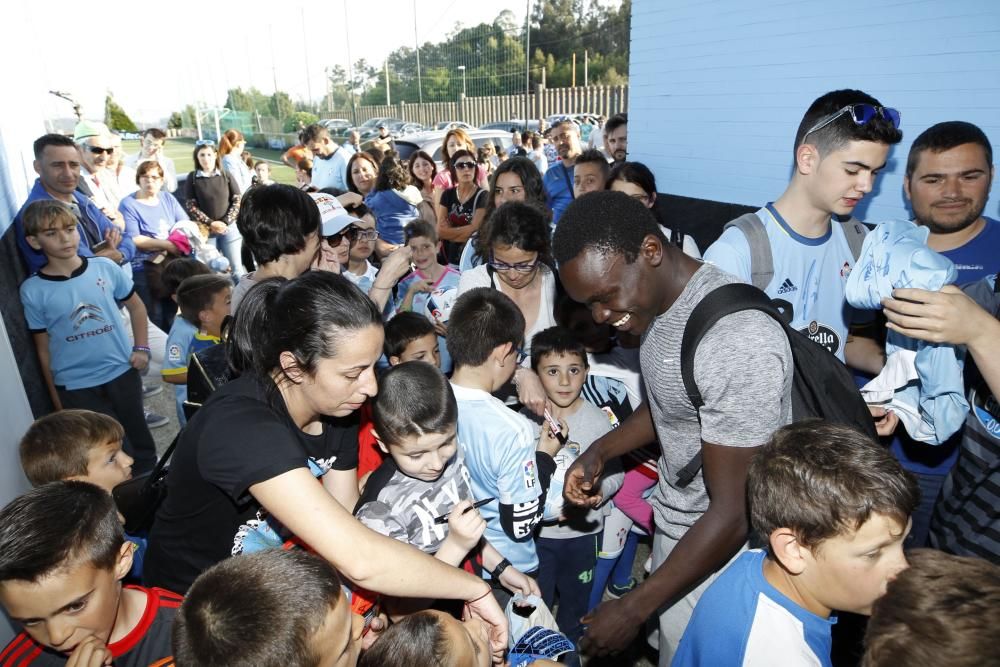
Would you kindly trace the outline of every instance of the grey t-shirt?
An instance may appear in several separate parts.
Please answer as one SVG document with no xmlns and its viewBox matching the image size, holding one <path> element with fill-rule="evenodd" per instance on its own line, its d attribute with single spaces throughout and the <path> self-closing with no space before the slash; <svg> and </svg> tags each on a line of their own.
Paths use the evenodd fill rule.
<svg viewBox="0 0 1000 667">
<path fill-rule="evenodd" d="M 250 289 L 256 284 L 257 280 L 253 271 L 244 275 L 233 289 L 231 295 L 230 311 L 234 316 L 240 303 Z"/>
<path fill-rule="evenodd" d="M 658 486 L 652 497 L 656 527 L 678 541 L 707 509 L 709 502 L 701 472 L 685 489 L 676 485 L 676 475 L 701 449 L 702 442 L 735 447 L 754 447 L 764 445 L 775 429 L 791 421 L 790 393 L 793 365 L 787 338 L 779 325 L 767 315 L 758 311 L 744 311 L 721 318 L 704 336 L 695 354 L 694 377 L 704 401 L 699 424 L 698 414 L 686 395 L 680 369 L 681 343 L 685 326 L 694 308 L 709 292 L 725 284 L 739 282 L 737 278 L 710 264 L 704 264 L 692 277 L 682 293 L 668 310 L 656 318 L 643 336 L 640 352 L 640 362 L 652 418 L 661 447 Z"/>
</svg>

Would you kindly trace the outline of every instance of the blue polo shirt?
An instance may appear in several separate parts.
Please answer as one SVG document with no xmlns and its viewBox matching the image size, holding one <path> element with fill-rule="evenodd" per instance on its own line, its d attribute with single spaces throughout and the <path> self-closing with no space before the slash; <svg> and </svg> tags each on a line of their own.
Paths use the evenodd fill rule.
<svg viewBox="0 0 1000 667">
<path fill-rule="evenodd" d="M 74 191 L 73 196 L 77 205 L 78 227 L 80 238 L 78 253 L 81 257 L 93 257 L 91 246 L 104 239 L 105 235 L 114 225 L 89 198 L 78 191 Z M 47 261 L 45 255 L 28 244 L 25 236 L 22 218 L 23 212 L 27 206 L 37 200 L 54 199 L 44 188 L 39 179 L 37 179 L 27 199 L 14 219 L 15 231 L 18 247 L 27 265 L 29 274 L 37 272 Z M 122 253 L 125 262 L 130 262 L 135 254 L 135 246 L 133 240 L 123 233 L 117 249 Z"/>
<path fill-rule="evenodd" d="M 553 226 L 557 223 L 562 214 L 574 199 L 573 183 L 575 166 L 566 167 L 563 161 L 551 163 L 543 178 L 543 184 L 546 196 L 546 203 L 553 213 Z"/>
<path fill-rule="evenodd" d="M 70 276 L 53 276 L 37 273 L 26 280 L 19 289 L 28 327 L 32 333 L 47 333 L 49 338 L 50 367 L 55 385 L 71 390 L 95 387 L 111 381 L 130 369 L 131 347 L 117 303 L 128 299 L 134 291 L 132 280 L 112 261 L 102 257 L 82 258 L 82 265 Z"/>
</svg>

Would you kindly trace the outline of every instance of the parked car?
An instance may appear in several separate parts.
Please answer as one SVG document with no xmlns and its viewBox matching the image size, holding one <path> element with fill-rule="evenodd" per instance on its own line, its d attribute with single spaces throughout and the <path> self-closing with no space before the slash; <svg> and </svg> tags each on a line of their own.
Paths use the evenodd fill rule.
<svg viewBox="0 0 1000 667">
<path fill-rule="evenodd" d="M 384 125 L 388 128 L 397 123 L 404 123 L 401 119 L 386 117 L 375 117 L 364 122 L 360 125 L 352 129 L 358 131 L 361 141 L 371 139 L 379 134 L 378 129 L 379 125 Z"/>
<path fill-rule="evenodd" d="M 317 122 L 327 129 L 331 136 L 345 136 L 347 132 L 351 128 L 352 124 L 348 119 L 322 119 Z"/>
<path fill-rule="evenodd" d="M 467 131 L 477 129 L 467 123 L 460 121 L 443 121 L 436 124 L 433 129 L 436 130 L 443 130 L 447 131 L 453 129 L 462 129 Z"/>
<path fill-rule="evenodd" d="M 413 122 L 400 121 L 389 125 L 388 128 L 392 137 L 396 138 L 423 131 L 426 129 L 423 125 Z"/>
<path fill-rule="evenodd" d="M 498 121 L 484 124 L 480 126 L 480 129 L 490 129 L 503 130 L 511 132 L 515 129 L 522 132 L 526 129 L 532 131 L 537 132 L 539 128 L 539 120 L 534 120 L 513 119 L 506 121 Z"/>
<path fill-rule="evenodd" d="M 432 156 L 440 170 L 443 166 L 442 144 L 447 134 L 447 130 L 434 130 L 417 133 L 395 141 L 396 149 L 402 160 L 407 160 L 415 151 L 422 150 Z M 477 148 L 487 142 L 491 142 L 507 151 L 512 147 L 511 133 L 500 130 L 492 130 L 472 129 L 467 132 Z"/>
</svg>

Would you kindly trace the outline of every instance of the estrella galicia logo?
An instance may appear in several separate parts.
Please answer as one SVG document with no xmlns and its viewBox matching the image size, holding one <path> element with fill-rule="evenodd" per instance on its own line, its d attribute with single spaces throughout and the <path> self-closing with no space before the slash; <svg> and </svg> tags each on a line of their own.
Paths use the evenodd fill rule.
<svg viewBox="0 0 1000 667">
<path fill-rule="evenodd" d="M 87 303 L 81 303 L 71 312 L 71 320 L 74 326 L 74 330 L 78 330 L 90 321 L 98 324 L 104 324 L 105 320 L 102 309 L 98 306 Z"/>
<path fill-rule="evenodd" d="M 1000 439 L 1000 404 L 984 385 L 974 389 L 970 396 L 970 403 L 975 416 L 987 433 L 993 437 Z"/>
<path fill-rule="evenodd" d="M 799 290 L 792 282 L 789 278 L 786 278 L 779 287 L 777 291 L 779 295 L 786 294 Z"/>
<path fill-rule="evenodd" d="M 840 342 L 839 335 L 831 328 L 814 320 L 806 327 L 799 331 L 811 340 L 828 349 L 831 353 L 836 355 L 840 347 Z"/>
</svg>

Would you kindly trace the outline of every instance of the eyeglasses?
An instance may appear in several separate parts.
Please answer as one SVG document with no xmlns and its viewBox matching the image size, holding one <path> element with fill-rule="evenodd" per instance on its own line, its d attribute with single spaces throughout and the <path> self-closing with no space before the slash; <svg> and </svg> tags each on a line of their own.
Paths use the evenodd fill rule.
<svg viewBox="0 0 1000 667">
<path fill-rule="evenodd" d="M 516 350 L 516 365 L 520 366 L 528 359 L 529 355 L 522 349 L 519 346 Z"/>
<path fill-rule="evenodd" d="M 529 262 L 520 262 L 511 264 L 498 260 L 491 256 L 488 264 L 496 271 L 515 271 L 521 273 L 529 273 L 536 269 L 539 261 L 537 257 L 533 260 Z"/>
<path fill-rule="evenodd" d="M 352 242 L 365 241 L 373 241 L 379 238 L 379 234 L 377 230 L 365 230 L 354 228 L 350 235 Z"/>
<path fill-rule="evenodd" d="M 877 117 L 881 117 L 891 123 L 895 129 L 899 128 L 901 116 L 899 111 L 892 108 L 877 106 L 865 103 L 861 103 L 846 106 L 822 120 L 809 129 L 802 138 L 829 125 L 845 114 L 849 114 L 853 122 L 858 126 L 863 126 L 870 122 Z"/>
<path fill-rule="evenodd" d="M 112 147 L 106 148 L 95 146 L 87 146 L 90 152 L 95 155 L 99 155 L 103 153 L 110 155 L 113 154 L 115 149 Z"/>
<path fill-rule="evenodd" d="M 470 162 L 466 161 L 467 162 L 461 162 L 455 163 L 455 169 L 471 169 L 475 168 L 476 164 L 474 162 Z"/>
<path fill-rule="evenodd" d="M 214 140 L 208 139 L 200 139 L 195 142 L 195 146 L 199 147 L 205 146 L 212 147 L 216 146 Z"/>
</svg>

